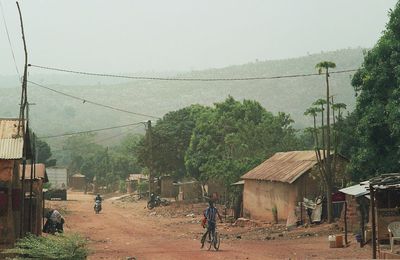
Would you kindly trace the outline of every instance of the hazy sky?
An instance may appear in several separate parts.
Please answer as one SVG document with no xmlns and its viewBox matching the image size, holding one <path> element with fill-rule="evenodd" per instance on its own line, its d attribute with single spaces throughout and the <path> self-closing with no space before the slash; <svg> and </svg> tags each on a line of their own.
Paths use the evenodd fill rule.
<svg viewBox="0 0 400 260">
<path fill-rule="evenodd" d="M 350 47 L 372 47 L 380 36 L 388 19 L 388 10 L 394 7 L 396 0 L 244 0 L 240 1 L 230 0 L 93 0 L 21 0 L 30 63 L 98 72 L 109 72 L 166 71 L 211 68 L 244 63 L 255 60 L 276 59 L 295 57 L 318 52 Z M 17 8 L 14 0 L 0 0 L 3 6 L 7 23 L 19 68 L 22 72 L 23 56 Z M 16 74 L 2 18 L 0 22 L 0 74 L 6 75 Z"/>
</svg>

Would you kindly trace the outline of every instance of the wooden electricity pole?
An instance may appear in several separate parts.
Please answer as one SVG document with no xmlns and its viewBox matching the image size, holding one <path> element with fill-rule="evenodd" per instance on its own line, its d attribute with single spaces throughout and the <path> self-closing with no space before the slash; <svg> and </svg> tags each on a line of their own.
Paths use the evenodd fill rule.
<svg viewBox="0 0 400 260">
<path fill-rule="evenodd" d="M 153 190 L 152 188 L 153 182 L 153 172 L 152 174 L 153 168 L 153 154 L 152 135 L 152 129 L 151 120 L 148 120 L 147 125 L 147 134 L 149 150 L 149 156 L 150 154 L 149 163 L 149 197 L 150 197 Z"/>
<path fill-rule="evenodd" d="M 23 148 L 22 169 L 21 184 L 21 195 L 20 230 L 20 238 L 25 234 L 24 226 L 25 210 L 25 189 L 24 185 L 25 179 L 25 173 L 27 154 L 28 150 L 25 142 L 28 140 L 27 136 L 28 132 L 25 128 L 25 110 L 27 106 L 27 79 L 28 57 L 27 50 L 24 31 L 23 21 L 21 12 L 20 7 L 18 2 L 16 2 L 19 14 L 21 29 L 24 48 L 25 58 L 24 71 L 22 83 L 20 110 L 18 129 L 18 136 L 23 138 L 24 145 Z M 22 128 L 22 133 L 20 132 Z"/>
</svg>

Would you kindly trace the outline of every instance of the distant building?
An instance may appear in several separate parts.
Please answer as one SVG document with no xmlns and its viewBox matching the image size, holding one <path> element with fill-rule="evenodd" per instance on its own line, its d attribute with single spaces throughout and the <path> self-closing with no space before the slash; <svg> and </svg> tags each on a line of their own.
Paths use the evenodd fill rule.
<svg viewBox="0 0 400 260">
<path fill-rule="evenodd" d="M 86 189 L 86 179 L 85 175 L 83 175 L 78 173 L 76 174 L 75 174 L 70 177 L 69 186 L 72 190 L 81 191 L 85 191 Z"/>
<path fill-rule="evenodd" d="M 49 180 L 49 187 L 45 194 L 45 199 L 52 200 L 54 199 L 67 200 L 68 172 L 67 168 L 52 166 L 54 167 L 48 167 L 46 170 L 47 175 Z"/>
<path fill-rule="evenodd" d="M 139 184 L 143 182 L 148 182 L 148 177 L 143 174 L 137 173 L 139 174 L 129 174 L 129 175 L 126 180 L 126 185 L 127 193 L 141 192 L 137 189 L 139 188 Z M 143 192 L 148 192 L 146 191 L 140 191 Z"/>
<path fill-rule="evenodd" d="M 315 176 L 320 176 L 317 167 L 318 162 L 314 151 L 292 151 L 290 152 L 279 152 L 242 176 L 244 181 L 243 200 L 243 210 L 244 216 L 249 218 L 271 222 L 275 220 L 296 223 L 297 218 L 306 221 L 306 216 L 300 207 L 300 213 L 298 213 L 298 204 L 303 201 L 303 198 L 309 198 L 314 199 L 317 195 L 326 195 L 321 193 L 321 186 L 320 182 L 316 180 Z M 338 171 L 344 171 L 344 166 L 347 160 L 338 155 Z"/>
<path fill-rule="evenodd" d="M 162 176 L 158 179 L 159 184 L 158 185 L 160 189 L 160 191 L 159 193 L 161 197 L 168 198 L 176 198 L 178 194 L 178 187 L 173 183 L 177 183 L 173 180 L 175 179 L 171 176 L 167 175 L 168 176 Z"/>
<path fill-rule="evenodd" d="M 178 201 L 182 201 L 195 202 L 201 200 L 202 196 L 202 190 L 201 186 L 199 182 L 195 180 L 188 180 L 180 182 L 174 183 L 172 184 L 178 187 L 178 194 L 177 199 Z"/>
<path fill-rule="evenodd" d="M 49 180 L 51 190 L 52 189 L 67 189 L 68 183 L 68 172 L 67 168 L 55 166 L 54 166 L 46 168 L 46 172 Z"/>
</svg>

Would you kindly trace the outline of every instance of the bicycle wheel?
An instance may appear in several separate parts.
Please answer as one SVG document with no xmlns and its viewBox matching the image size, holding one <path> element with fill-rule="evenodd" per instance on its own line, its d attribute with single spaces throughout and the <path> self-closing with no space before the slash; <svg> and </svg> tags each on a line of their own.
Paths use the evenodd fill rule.
<svg viewBox="0 0 400 260">
<path fill-rule="evenodd" d="M 220 242 L 220 237 L 218 232 L 216 230 L 214 237 L 213 245 L 215 249 L 216 250 L 218 251 L 219 250 Z"/>
<path fill-rule="evenodd" d="M 209 243 L 208 250 L 210 250 L 213 244 L 214 238 L 213 234 L 211 233 L 213 232 L 209 232 L 209 236 L 207 242 Z"/>
</svg>

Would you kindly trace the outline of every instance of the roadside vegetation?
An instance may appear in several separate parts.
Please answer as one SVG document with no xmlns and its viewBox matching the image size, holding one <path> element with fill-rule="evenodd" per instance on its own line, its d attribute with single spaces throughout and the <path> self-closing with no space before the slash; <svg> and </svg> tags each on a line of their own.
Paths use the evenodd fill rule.
<svg viewBox="0 0 400 260">
<path fill-rule="evenodd" d="M 64 234 L 66 235 L 44 236 L 46 237 L 31 235 L 29 235 L 19 240 L 16 244 L 14 248 L 6 250 L 1 254 L 8 256 L 8 259 L 48 259 L 75 260 L 86 259 L 89 253 L 88 249 L 86 247 L 86 240 L 82 237 L 76 234 Z"/>
</svg>

